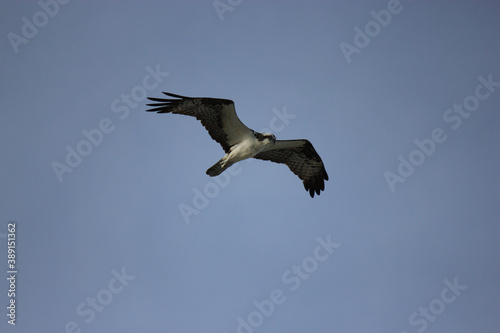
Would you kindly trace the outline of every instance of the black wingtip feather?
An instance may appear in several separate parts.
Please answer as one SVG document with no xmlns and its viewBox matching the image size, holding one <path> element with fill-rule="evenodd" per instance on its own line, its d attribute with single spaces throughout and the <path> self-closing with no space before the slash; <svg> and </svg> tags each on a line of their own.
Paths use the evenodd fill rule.
<svg viewBox="0 0 500 333">
<path fill-rule="evenodd" d="M 168 107 L 176 106 L 174 105 L 178 104 L 182 99 L 191 99 L 190 97 L 164 92 L 162 93 L 166 95 L 174 98 L 176 99 L 166 99 L 162 98 L 148 97 L 149 100 L 153 102 L 158 102 L 156 103 L 150 103 L 145 105 L 149 106 L 156 107 L 146 110 L 148 112 L 169 113 L 173 111 Z"/>
<path fill-rule="evenodd" d="M 319 196 L 322 193 L 320 192 L 325 190 L 325 183 L 328 179 L 328 175 L 325 169 L 323 167 L 322 173 L 314 178 L 307 179 L 303 181 L 303 184 L 306 191 L 310 194 L 311 198 L 315 198 L 314 197 L 315 194 Z"/>
<path fill-rule="evenodd" d="M 161 92 L 164 94 L 171 97 L 185 99 L 190 99 L 190 97 L 188 97 L 180 95 L 179 95 L 165 92 Z"/>
<path fill-rule="evenodd" d="M 167 101 L 172 101 L 170 100 L 159 98 L 149 97 L 147 98 L 151 101 L 157 102 L 161 102 L 165 103 Z"/>
</svg>

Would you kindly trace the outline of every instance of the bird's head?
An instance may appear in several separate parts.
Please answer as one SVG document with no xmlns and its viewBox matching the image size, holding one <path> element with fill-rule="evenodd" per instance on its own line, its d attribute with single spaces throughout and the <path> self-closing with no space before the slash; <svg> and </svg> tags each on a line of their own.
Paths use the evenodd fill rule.
<svg viewBox="0 0 500 333">
<path fill-rule="evenodd" d="M 256 139 L 262 142 L 267 142 L 274 145 L 276 141 L 276 138 L 274 134 L 270 133 L 260 133 L 252 131 L 253 134 Z"/>
<path fill-rule="evenodd" d="M 276 138 L 274 134 L 270 133 L 264 133 L 263 135 L 265 139 L 269 140 L 273 145 L 275 144 L 276 140 Z"/>
</svg>

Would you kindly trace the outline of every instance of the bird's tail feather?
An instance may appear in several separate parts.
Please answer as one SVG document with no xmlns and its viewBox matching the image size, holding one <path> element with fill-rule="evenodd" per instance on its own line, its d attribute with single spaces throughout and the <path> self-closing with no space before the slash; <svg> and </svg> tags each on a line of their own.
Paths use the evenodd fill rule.
<svg viewBox="0 0 500 333">
<path fill-rule="evenodd" d="M 232 165 L 234 163 L 228 162 L 223 166 L 223 159 L 221 159 L 206 171 L 206 174 L 212 177 L 218 176 L 219 175 Z"/>
</svg>

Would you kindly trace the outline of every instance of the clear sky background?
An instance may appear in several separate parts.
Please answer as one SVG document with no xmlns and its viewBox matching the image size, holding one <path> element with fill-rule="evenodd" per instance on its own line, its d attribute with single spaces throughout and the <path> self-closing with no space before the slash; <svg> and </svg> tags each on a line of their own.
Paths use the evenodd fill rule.
<svg viewBox="0 0 500 333">
<path fill-rule="evenodd" d="M 1 1 L 0 10 L 1 44 L 0 191 L 0 332 L 498 332 L 500 328 L 499 204 L 500 166 L 500 5 L 495 1 L 238 1 L 146 1 Z M 271 129 L 279 139 L 308 138 L 322 157 L 330 178 L 320 196 L 311 199 L 298 178 L 283 165 L 257 161 L 239 163 L 215 180 L 204 173 L 224 152 L 193 117 L 145 113 L 146 96 L 160 97 L 162 90 L 188 96 L 220 97 L 234 100 L 241 120 L 254 130 Z M 7 223 L 17 222 L 16 328 L 7 323 Z"/>
</svg>

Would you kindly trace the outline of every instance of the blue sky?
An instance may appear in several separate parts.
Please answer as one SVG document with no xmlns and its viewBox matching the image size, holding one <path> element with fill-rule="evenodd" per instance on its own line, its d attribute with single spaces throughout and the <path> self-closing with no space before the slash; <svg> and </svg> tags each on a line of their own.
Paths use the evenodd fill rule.
<svg viewBox="0 0 500 333">
<path fill-rule="evenodd" d="M 0 15 L 2 36 L 0 72 L 1 79 L 0 150 L 2 155 L 0 229 L 2 332 L 498 332 L 500 301 L 499 235 L 500 105 L 500 7 L 496 1 L 228 1 L 66 1 L 2 1 Z M 322 157 L 330 178 L 320 196 L 311 199 L 298 178 L 284 166 L 256 160 L 238 163 L 215 180 L 204 174 L 224 153 L 194 118 L 146 113 L 146 96 L 160 97 L 162 90 L 188 96 L 220 97 L 234 100 L 240 119 L 253 130 L 271 129 L 279 139 L 308 138 Z M 7 228 L 9 221 L 16 221 L 16 328 L 8 323 Z"/>
</svg>

